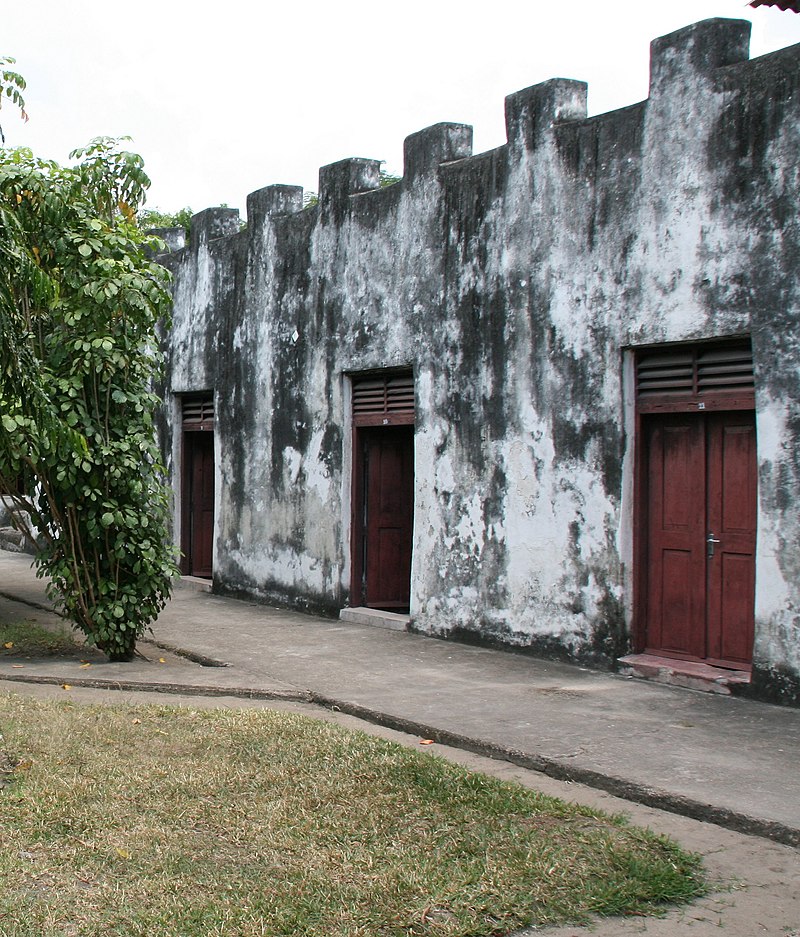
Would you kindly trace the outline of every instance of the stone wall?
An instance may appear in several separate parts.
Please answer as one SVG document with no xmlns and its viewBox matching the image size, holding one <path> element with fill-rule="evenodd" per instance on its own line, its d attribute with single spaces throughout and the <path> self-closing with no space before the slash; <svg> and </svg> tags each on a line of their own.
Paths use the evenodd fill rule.
<svg viewBox="0 0 800 937">
<path fill-rule="evenodd" d="M 246 229 L 231 209 L 210 209 L 193 217 L 190 245 L 162 257 L 174 274 L 174 322 L 167 338 L 165 449 L 176 492 L 176 537 L 180 537 L 178 394 L 213 390 L 217 409 L 214 589 L 333 614 L 350 601 L 352 434 L 349 375 L 374 369 L 413 368 L 416 398 L 414 527 L 410 614 L 419 631 L 493 642 L 607 666 L 634 644 L 634 446 L 632 351 L 650 345 L 750 335 L 754 354 L 759 477 L 753 686 L 760 695 L 792 700 L 800 688 L 799 407 L 800 223 L 800 46 L 749 61 L 749 23 L 710 19 L 652 42 L 650 98 L 621 110 L 586 118 L 586 84 L 556 78 L 506 98 L 507 145 L 471 156 L 471 127 L 441 123 L 406 138 L 403 180 L 381 189 L 377 161 L 352 158 L 320 169 L 319 204 L 303 211 L 301 188 L 271 185 L 248 196 Z"/>
</svg>

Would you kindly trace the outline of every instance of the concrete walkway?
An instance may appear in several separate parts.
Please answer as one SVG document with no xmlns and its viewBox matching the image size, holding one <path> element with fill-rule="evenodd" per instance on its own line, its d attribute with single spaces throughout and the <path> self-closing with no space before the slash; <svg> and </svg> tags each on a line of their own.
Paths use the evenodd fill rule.
<svg viewBox="0 0 800 937">
<path fill-rule="evenodd" d="M 212 595 L 183 584 L 153 629 L 156 644 L 142 643 L 143 658 L 128 664 L 111 664 L 88 654 L 81 660 L 0 660 L 0 679 L 32 682 L 314 702 L 470 751 L 498 757 L 555 777 L 578 781 L 634 801 L 800 846 L 800 710 L 654 684 L 570 666 L 398 632 L 323 619 Z M 41 582 L 35 579 L 26 556 L 0 554 L 0 615 L 45 621 L 51 615 Z"/>
</svg>

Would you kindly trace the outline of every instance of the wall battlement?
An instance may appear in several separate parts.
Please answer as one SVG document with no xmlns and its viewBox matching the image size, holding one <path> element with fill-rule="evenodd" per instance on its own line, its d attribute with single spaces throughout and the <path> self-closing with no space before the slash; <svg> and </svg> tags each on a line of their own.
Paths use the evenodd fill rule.
<svg viewBox="0 0 800 937">
<path fill-rule="evenodd" d="M 581 81 L 555 78 L 507 95 L 505 102 L 507 143 L 494 152 L 510 159 L 515 148 L 532 152 L 555 141 L 563 151 L 565 139 L 573 140 L 589 127 L 601 147 L 592 170 L 604 165 L 606 152 L 614 147 L 622 125 L 642 124 L 649 108 L 672 111 L 687 103 L 688 99 L 724 89 L 726 93 L 746 93 L 750 85 L 761 81 L 774 85 L 782 81 L 797 85 L 797 49 L 788 48 L 754 60 L 749 59 L 750 22 L 717 18 L 697 23 L 652 41 L 650 53 L 650 92 L 647 101 L 587 118 L 587 84 Z M 440 123 L 410 134 L 405 140 L 402 183 L 408 186 L 437 172 L 441 166 L 472 157 L 472 128 L 466 124 Z M 347 158 L 320 168 L 318 192 L 320 217 L 340 217 L 352 197 L 380 189 L 379 162 L 371 159 Z M 303 211 L 302 187 L 275 183 L 250 194 L 247 199 L 247 224 L 258 229 L 268 218 Z M 238 233 L 237 209 L 208 208 L 194 216 L 191 227 L 202 237 L 212 240 Z M 628 126 L 625 137 L 637 137 L 642 129 Z"/>
</svg>

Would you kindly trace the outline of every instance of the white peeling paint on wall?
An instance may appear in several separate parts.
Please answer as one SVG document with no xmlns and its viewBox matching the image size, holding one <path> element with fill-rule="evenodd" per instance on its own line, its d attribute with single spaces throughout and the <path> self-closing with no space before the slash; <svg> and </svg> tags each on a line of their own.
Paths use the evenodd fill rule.
<svg viewBox="0 0 800 937">
<path fill-rule="evenodd" d="M 215 264 L 208 252 L 202 252 L 198 257 L 189 276 L 176 277 L 176 290 L 174 298 L 171 337 L 173 351 L 172 390 L 175 394 L 198 390 L 207 390 L 213 386 L 213 381 L 206 368 L 207 346 L 210 340 L 209 329 L 213 322 Z"/>
<path fill-rule="evenodd" d="M 310 586 L 321 591 L 331 589 L 334 585 L 326 574 L 324 566 L 319 560 L 308 554 L 300 554 L 289 548 L 275 548 L 258 553 L 251 551 L 231 550 L 231 560 L 251 584 L 251 589 L 254 595 L 268 599 L 275 595 L 275 588 L 281 586 L 305 591 Z"/>
<path fill-rule="evenodd" d="M 800 644 L 797 631 L 800 620 L 800 581 L 800 559 L 796 550 L 796 539 L 799 525 L 796 503 L 777 515 L 772 505 L 780 498 L 774 487 L 780 484 L 782 465 L 795 459 L 794 443 L 788 426 L 792 415 L 787 401 L 762 396 L 757 416 L 757 431 L 760 478 L 755 613 L 758 624 L 754 657 L 764 661 L 771 661 L 777 657 L 800 669 Z"/>
</svg>

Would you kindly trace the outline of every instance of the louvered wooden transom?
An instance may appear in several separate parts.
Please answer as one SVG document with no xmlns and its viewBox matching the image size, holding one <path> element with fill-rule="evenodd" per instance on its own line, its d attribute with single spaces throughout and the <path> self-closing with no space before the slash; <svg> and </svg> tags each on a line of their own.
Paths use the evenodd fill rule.
<svg viewBox="0 0 800 937">
<path fill-rule="evenodd" d="M 413 376 L 410 372 L 381 375 L 353 379 L 352 390 L 353 416 L 357 424 L 406 423 L 413 422 L 415 409 Z"/>
<path fill-rule="evenodd" d="M 182 398 L 182 423 L 184 429 L 212 430 L 214 426 L 214 407 L 213 394 L 187 397 Z"/>
<path fill-rule="evenodd" d="M 636 364 L 636 380 L 637 402 L 641 408 L 659 402 L 686 400 L 688 405 L 693 402 L 698 406 L 704 401 L 724 400 L 729 398 L 752 399 L 754 391 L 754 380 L 752 351 L 749 341 L 721 345 L 674 348 L 639 354 Z"/>
</svg>

